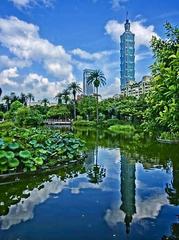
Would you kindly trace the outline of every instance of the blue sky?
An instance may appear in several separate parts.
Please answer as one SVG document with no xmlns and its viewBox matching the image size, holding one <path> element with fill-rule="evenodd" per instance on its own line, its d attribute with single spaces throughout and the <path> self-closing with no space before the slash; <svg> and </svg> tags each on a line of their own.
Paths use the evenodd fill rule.
<svg viewBox="0 0 179 240">
<path fill-rule="evenodd" d="M 140 0 L 1 0 L 0 7 L 0 84 L 4 94 L 14 91 L 18 93 L 23 92 L 27 93 L 32 92 L 38 100 L 45 97 L 52 99 L 59 91 L 61 92 L 70 82 L 75 81 L 82 83 L 82 72 L 83 68 L 101 69 L 104 73 L 107 79 L 107 86 L 101 89 L 101 93 L 105 98 L 119 93 L 120 84 L 119 67 L 119 38 L 124 29 L 123 25 L 125 20 L 126 11 L 128 11 L 131 24 L 131 30 L 136 36 L 136 81 L 139 81 L 143 75 L 151 73 L 149 67 L 152 63 L 152 53 L 150 49 L 150 40 L 153 35 L 160 37 L 164 37 L 164 32 L 163 25 L 167 20 L 176 26 L 179 22 L 179 0 L 152 0 L 148 1 Z"/>
</svg>

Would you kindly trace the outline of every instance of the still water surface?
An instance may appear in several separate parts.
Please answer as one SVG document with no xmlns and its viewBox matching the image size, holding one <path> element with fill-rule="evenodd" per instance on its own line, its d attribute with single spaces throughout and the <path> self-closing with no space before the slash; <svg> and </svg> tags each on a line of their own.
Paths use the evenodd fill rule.
<svg viewBox="0 0 179 240">
<path fill-rule="evenodd" d="M 84 130 L 77 130 L 76 135 L 87 141 L 88 156 L 86 160 L 77 164 L 72 164 L 48 173 L 41 173 L 34 175 L 28 175 L 17 177 L 15 183 L 13 178 L 0 180 L 0 240 L 100 240 L 125 239 L 142 240 L 179 239 L 179 146 L 165 145 L 155 143 L 150 141 L 140 142 L 133 141 L 105 131 L 100 132 Z"/>
</svg>

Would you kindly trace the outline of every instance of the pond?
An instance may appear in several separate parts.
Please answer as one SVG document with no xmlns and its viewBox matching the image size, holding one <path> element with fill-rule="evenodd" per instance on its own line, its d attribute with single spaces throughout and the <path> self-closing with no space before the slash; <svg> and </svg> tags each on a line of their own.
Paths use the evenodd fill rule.
<svg viewBox="0 0 179 240">
<path fill-rule="evenodd" d="M 179 146 L 161 144 L 147 140 L 143 142 L 139 141 L 135 141 L 104 131 L 95 131 L 85 129 L 75 130 L 75 134 L 86 141 L 88 156 L 85 162 L 73 163 L 52 171 L 35 174 L 22 175 L 0 180 L 0 240 L 94 240 L 131 239 L 142 240 L 179 239 Z"/>
</svg>

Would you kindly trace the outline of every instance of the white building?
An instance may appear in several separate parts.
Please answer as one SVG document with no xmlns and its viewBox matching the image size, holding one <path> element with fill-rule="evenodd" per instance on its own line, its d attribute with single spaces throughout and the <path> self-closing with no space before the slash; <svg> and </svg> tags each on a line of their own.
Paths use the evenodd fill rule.
<svg viewBox="0 0 179 240">
<path fill-rule="evenodd" d="M 140 96 L 148 93 L 150 89 L 151 83 L 151 77 L 149 76 L 143 76 L 142 80 L 139 82 L 138 83 L 133 81 L 130 81 L 125 88 L 121 91 L 121 95 L 124 96 L 131 96 L 138 97 Z"/>
</svg>

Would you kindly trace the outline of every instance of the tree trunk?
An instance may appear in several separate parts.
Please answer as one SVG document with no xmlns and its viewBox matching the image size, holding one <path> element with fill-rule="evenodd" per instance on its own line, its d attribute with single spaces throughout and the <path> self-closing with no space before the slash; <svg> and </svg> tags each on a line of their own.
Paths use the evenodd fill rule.
<svg viewBox="0 0 179 240">
<path fill-rule="evenodd" d="M 76 120 L 76 97 L 74 93 L 74 120 Z"/>
<path fill-rule="evenodd" d="M 97 92 L 96 90 L 97 94 L 97 98 L 96 111 L 96 120 L 98 125 L 99 120 L 98 107 L 98 87 L 96 88 Z"/>
</svg>

